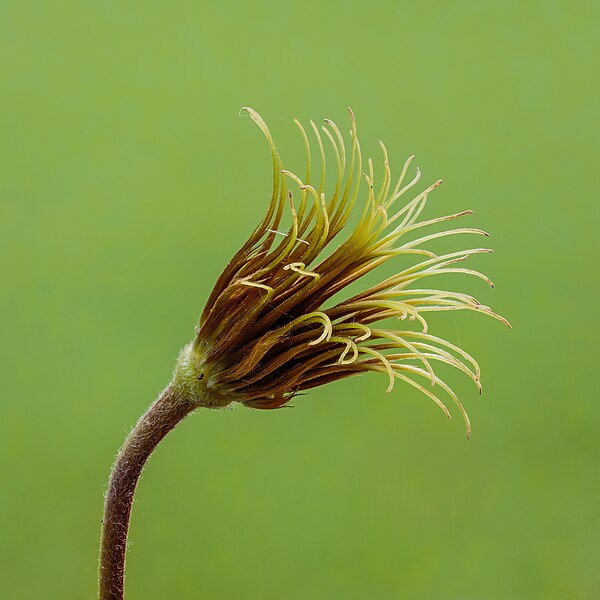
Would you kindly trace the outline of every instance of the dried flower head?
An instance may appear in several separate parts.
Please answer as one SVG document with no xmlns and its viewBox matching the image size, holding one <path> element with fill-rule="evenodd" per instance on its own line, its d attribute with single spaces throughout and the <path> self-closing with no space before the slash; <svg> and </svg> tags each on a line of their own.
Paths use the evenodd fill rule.
<svg viewBox="0 0 600 600">
<path fill-rule="evenodd" d="M 438 181 L 402 205 L 398 204 L 420 180 L 419 168 L 410 181 L 405 181 L 413 158 L 408 158 L 394 183 L 384 143 L 380 143 L 383 156 L 383 171 L 376 183 L 373 163 L 369 158 L 364 168 L 353 112 L 349 110 L 351 122 L 349 154 L 339 128 L 328 119 L 320 130 L 311 120 L 313 142 L 299 121 L 295 121 L 306 147 L 307 167 L 304 178 L 284 169 L 267 125 L 254 109 L 244 108 L 269 142 L 273 163 L 273 191 L 267 214 L 221 274 L 201 316 L 194 341 L 186 350 L 196 374 L 213 396 L 262 409 L 279 408 L 301 391 L 367 371 L 381 372 L 389 377 L 388 393 L 399 379 L 426 394 L 450 417 L 438 390 L 450 397 L 459 409 L 470 433 L 469 417 L 453 390 L 439 378 L 432 364 L 439 362 L 452 366 L 470 377 L 481 392 L 479 365 L 460 347 L 428 332 L 427 312 L 470 310 L 489 315 L 507 324 L 506 320 L 465 293 L 422 287 L 428 277 L 445 273 L 469 274 L 493 284 L 483 273 L 458 265 L 473 254 L 492 252 L 485 248 L 475 248 L 439 255 L 424 247 L 433 240 L 457 234 L 489 235 L 477 228 L 448 228 L 423 235 L 421 231 L 435 224 L 450 222 L 471 210 L 427 220 L 419 220 L 430 193 L 442 182 Z M 326 305 L 336 294 L 383 263 L 398 256 L 412 258 L 412 265 L 347 299 Z M 326 144 L 335 158 L 335 187 L 331 193 L 326 192 Z M 390 316 L 414 325 L 391 329 L 376 325 Z M 316 146 L 319 163 L 319 178 L 314 177 L 312 144 Z M 279 230 L 287 210 L 292 224 L 286 231 Z M 353 227 L 348 226 L 352 214 L 358 207 L 358 223 Z M 332 243 L 346 228 L 347 236 L 333 248 Z M 365 197 L 357 208 L 357 199 L 362 188 Z"/>
</svg>

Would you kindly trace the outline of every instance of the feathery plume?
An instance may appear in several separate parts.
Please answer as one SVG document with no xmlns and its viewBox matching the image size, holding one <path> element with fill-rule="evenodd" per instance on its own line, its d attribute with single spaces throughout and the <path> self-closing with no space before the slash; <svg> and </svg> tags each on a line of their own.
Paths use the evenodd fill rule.
<svg viewBox="0 0 600 600">
<path fill-rule="evenodd" d="M 492 282 L 482 273 L 459 265 L 473 254 L 492 252 L 486 248 L 474 248 L 438 255 L 425 247 L 429 241 L 457 234 L 489 235 L 478 228 L 446 228 L 439 232 L 423 234 L 421 230 L 440 223 L 445 224 L 473 211 L 466 211 L 427 220 L 419 220 L 430 193 L 442 183 L 437 181 L 402 205 L 398 204 L 421 179 L 419 168 L 409 182 L 406 177 L 414 157 L 407 158 L 397 179 L 393 180 L 386 147 L 380 142 L 383 159 L 383 173 L 377 183 L 372 160 L 367 160 L 365 174 L 354 114 L 351 110 L 350 153 L 338 127 L 328 118 L 320 129 L 311 120 L 310 127 L 320 163 L 320 177 L 316 179 L 313 172 L 313 150 L 307 130 L 295 119 L 306 149 L 307 167 L 303 178 L 285 169 L 266 123 L 252 108 L 243 108 L 266 136 L 273 160 L 273 192 L 266 215 L 221 274 L 202 313 L 195 338 L 187 351 L 197 374 L 211 394 L 226 403 L 236 401 L 253 408 L 272 409 L 285 405 L 299 392 L 367 371 L 383 372 L 388 378 L 387 393 L 399 379 L 429 396 L 450 418 L 450 413 L 440 396 L 444 393 L 458 407 L 470 435 L 469 417 L 455 393 L 435 372 L 434 363 L 446 363 L 470 377 L 481 393 L 480 370 L 476 361 L 461 348 L 428 332 L 427 313 L 470 309 L 509 323 L 469 294 L 421 287 L 427 277 L 447 273 L 461 273 L 478 277 L 492 286 Z M 333 296 L 386 261 L 401 256 L 411 256 L 416 263 L 343 301 L 326 306 Z M 326 194 L 326 144 L 330 144 L 335 161 L 335 189 Z M 408 327 L 389 329 L 377 324 L 392 317 L 418 324 L 420 331 Z M 291 217 L 291 226 L 283 232 L 280 228 L 286 210 Z M 360 216 L 355 227 L 349 227 L 350 215 L 358 209 Z M 332 242 L 346 229 L 348 235 L 333 249 Z M 365 198 L 357 208 L 359 193 L 364 180 Z"/>
</svg>

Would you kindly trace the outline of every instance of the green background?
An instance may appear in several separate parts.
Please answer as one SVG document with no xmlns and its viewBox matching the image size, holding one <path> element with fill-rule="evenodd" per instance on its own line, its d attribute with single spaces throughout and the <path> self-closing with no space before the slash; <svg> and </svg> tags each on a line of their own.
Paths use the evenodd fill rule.
<svg viewBox="0 0 600 600">
<path fill-rule="evenodd" d="M 197 413 L 168 438 L 150 462 L 134 506 L 127 586 L 128 598 L 444 599 L 461 600 L 599 598 L 600 410 L 595 372 L 598 361 L 598 71 L 600 11 L 596 2 L 340 2 L 264 3 L 7 1 L 0 5 L 1 400 L 0 405 L 0 587 L 3 599 L 93 599 L 102 497 L 112 458 L 132 424 L 167 381 L 178 349 L 186 342 L 217 275 L 266 209 L 271 177 L 267 145 L 240 107 L 250 104 L 268 121 L 287 166 L 301 171 L 301 141 L 290 119 L 332 118 L 347 130 L 346 105 L 354 107 L 364 149 L 378 161 L 377 139 L 385 139 L 396 170 L 414 152 L 428 183 L 442 176 L 445 184 L 431 196 L 428 217 L 472 207 L 476 212 L 463 223 L 491 230 L 495 254 L 476 261 L 496 282 L 496 290 L 458 276 L 452 285 L 472 292 L 511 320 L 514 330 L 472 313 L 434 319 L 435 330 L 477 356 L 484 372 L 483 398 L 464 379 L 452 379 L 473 419 L 474 437 L 467 443 L 460 418 L 448 422 L 430 401 L 404 385 L 385 395 L 386 377 L 367 376 L 315 390 L 289 410 L 265 412 L 240 409 Z M 481 242 L 455 238 L 452 247 Z"/>
</svg>

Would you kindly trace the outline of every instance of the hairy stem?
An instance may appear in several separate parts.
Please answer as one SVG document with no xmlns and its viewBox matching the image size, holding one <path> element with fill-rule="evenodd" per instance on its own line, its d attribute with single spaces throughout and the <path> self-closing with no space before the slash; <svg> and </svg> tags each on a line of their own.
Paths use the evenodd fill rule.
<svg viewBox="0 0 600 600">
<path fill-rule="evenodd" d="M 112 470 L 106 495 L 102 533 L 99 572 L 99 600 L 122 600 L 124 596 L 124 574 L 127 539 L 132 503 L 137 483 L 146 462 L 153 451 L 160 442 L 178 423 L 199 406 L 197 402 L 190 400 L 180 387 L 170 384 L 140 419 L 126 440 L 117 457 Z"/>
</svg>

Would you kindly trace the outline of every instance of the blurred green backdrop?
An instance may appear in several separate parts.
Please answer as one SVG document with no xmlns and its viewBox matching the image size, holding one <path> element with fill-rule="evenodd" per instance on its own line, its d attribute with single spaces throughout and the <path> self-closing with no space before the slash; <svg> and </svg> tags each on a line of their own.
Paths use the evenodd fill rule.
<svg viewBox="0 0 600 600">
<path fill-rule="evenodd" d="M 464 223 L 491 230 L 495 254 L 477 261 L 496 283 L 495 291 L 459 277 L 453 284 L 472 291 L 511 320 L 514 331 L 474 314 L 435 320 L 436 330 L 477 356 L 484 371 L 484 397 L 458 377 L 455 381 L 474 423 L 473 439 L 467 443 L 459 417 L 449 423 L 432 403 L 404 385 L 385 395 L 386 378 L 370 376 L 318 390 L 296 402 L 296 408 L 268 413 L 243 410 L 197 413 L 165 441 L 144 475 L 134 508 L 127 584 L 129 600 L 169 598 L 344 599 L 552 599 L 600 597 L 599 544 L 599 403 L 593 376 L 598 360 L 598 254 L 599 8 L 595 2 L 339 2 L 265 3 L 4 1 L 0 6 L 0 175 L 2 284 L 1 403 L 0 585 L 3 599 L 94 598 L 102 496 L 111 461 L 129 428 L 169 378 L 176 352 L 187 340 L 216 276 L 264 212 L 271 179 L 268 150 L 258 130 L 238 109 L 250 104 L 266 118 L 290 168 L 301 168 L 301 141 L 290 119 L 331 117 L 347 129 L 346 105 L 354 107 L 365 150 L 375 156 L 378 138 L 385 139 L 396 169 L 414 152 L 428 183 L 442 176 L 445 185 L 432 196 L 428 215 L 471 208 L 477 212 Z"/>
</svg>

